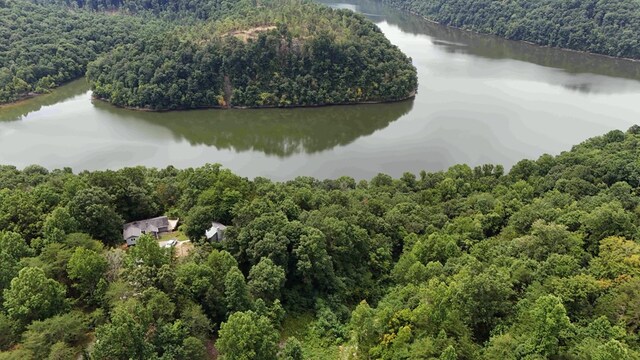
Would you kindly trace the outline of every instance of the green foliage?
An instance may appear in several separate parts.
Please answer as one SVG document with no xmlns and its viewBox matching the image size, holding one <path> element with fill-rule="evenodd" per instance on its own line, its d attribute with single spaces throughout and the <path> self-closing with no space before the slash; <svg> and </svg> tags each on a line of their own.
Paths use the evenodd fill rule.
<svg viewBox="0 0 640 360">
<path fill-rule="evenodd" d="M 87 321 L 83 314 L 76 312 L 72 312 L 66 314 L 55 316 L 42 321 L 36 321 L 30 324 L 23 336 L 22 342 L 25 348 L 31 351 L 36 358 L 43 359 L 48 357 L 59 358 L 64 358 L 64 354 L 70 353 L 74 354 L 78 351 L 72 348 L 79 345 L 86 341 Z M 64 347 L 59 344 L 64 344 Z"/>
<path fill-rule="evenodd" d="M 104 276 L 108 266 L 107 260 L 100 254 L 94 251 L 79 247 L 72 255 L 67 265 L 67 271 L 70 279 L 75 281 L 74 286 L 80 292 L 80 297 L 91 303 L 100 300 L 100 288 L 101 280 L 105 284 Z"/>
<path fill-rule="evenodd" d="M 19 272 L 18 276 L 13 279 L 9 288 L 4 291 L 4 305 L 10 317 L 20 321 L 21 324 L 26 325 L 35 320 L 42 320 L 61 312 L 65 309 L 65 289 L 61 284 L 52 279 L 47 278 L 43 270 L 35 267 L 29 267 L 23 269 Z"/>
<path fill-rule="evenodd" d="M 440 360 L 457 360 L 458 358 L 454 347 L 450 345 L 450 346 L 447 347 L 438 358 Z"/>
<path fill-rule="evenodd" d="M 417 85 L 416 71 L 408 58 L 388 42 L 380 31 L 363 17 L 347 10 L 334 10 L 307 1 L 269 0 L 256 7 L 249 3 L 237 2 L 235 13 L 215 22 L 210 22 L 202 28 L 182 29 L 181 34 L 145 39 L 113 50 L 90 65 L 87 73 L 95 95 L 117 105 L 158 110 L 209 107 L 281 107 L 398 100 L 414 95 Z M 214 205 L 229 209 L 228 202 L 234 203 L 238 194 L 227 191 L 221 194 Z"/>
<path fill-rule="evenodd" d="M 456 166 L 446 171 L 394 179 L 384 174 L 358 184 L 353 179 L 321 180 L 303 177 L 279 184 L 260 177 L 250 182 L 212 164 L 196 169 L 132 169 L 74 175 L 67 171 L 46 171 L 34 166 L 23 171 L 0 166 L 0 203 L 10 197 L 3 220 L 10 230 L 0 232 L 0 283 L 4 294 L 0 320 L 0 358 L 67 359 L 87 351 L 94 359 L 206 359 L 205 345 L 218 338 L 215 347 L 228 359 L 299 359 L 301 355 L 310 359 L 640 359 L 637 334 L 640 329 L 640 253 L 636 191 L 640 184 L 640 132 L 634 129 L 626 133 L 616 131 L 586 141 L 557 156 L 520 162 L 508 175 L 493 166 Z M 68 233 L 85 229 L 94 220 L 79 211 L 99 203 L 123 218 L 135 214 L 122 190 L 132 184 L 145 191 L 147 211 L 173 212 L 182 219 L 221 200 L 231 207 L 214 216 L 228 216 L 230 226 L 222 242 L 196 244 L 187 256 L 178 258 L 151 236 L 142 236 L 135 247 L 114 249 L 84 233 Z M 34 198 L 43 201 L 35 218 L 19 210 L 35 205 Z M 94 328 L 96 337 L 95 348 L 86 348 Z M 578 187 L 566 185 L 575 180 L 585 181 Z M 34 234 L 46 236 L 37 242 Z"/>
<path fill-rule="evenodd" d="M 349 325 L 351 336 L 351 341 L 357 346 L 357 357 L 367 359 L 369 352 L 376 342 L 376 327 L 374 321 L 375 312 L 371 308 L 366 301 L 362 301 L 352 312 Z"/>
<path fill-rule="evenodd" d="M 21 258 L 29 256 L 33 254 L 33 251 L 19 234 L 11 232 L 1 233 L 0 231 L 0 262 L 2 265 L 0 268 L 0 300 L 3 299 L 2 291 L 9 287 L 11 280 L 17 275 L 21 267 L 19 263 Z"/>
<path fill-rule="evenodd" d="M 611 202 L 595 209 L 583 220 L 585 231 L 588 236 L 588 240 L 592 250 L 597 245 L 599 241 L 608 236 L 623 236 L 632 237 L 635 230 L 634 216 L 628 212 L 624 210 L 620 204 L 616 202 Z"/>
<path fill-rule="evenodd" d="M 70 347 L 64 342 L 57 342 L 52 346 L 47 360 L 74 360 L 77 355 L 77 349 Z"/>
<path fill-rule="evenodd" d="M 35 93 L 45 93 L 65 82 L 84 76 L 88 62 L 95 60 L 98 55 L 119 44 L 130 43 L 143 32 L 143 24 L 130 16 L 107 16 L 86 11 L 71 11 L 61 6 L 54 6 L 52 1 L 41 1 L 41 5 L 34 2 L 17 0 L 6 2 L 6 6 L 0 6 L 0 23 L 4 24 L 0 32 L 0 103 L 14 101 Z M 155 28 L 151 22 L 147 27 Z"/>
<path fill-rule="evenodd" d="M 392 6 L 419 14 L 439 23 L 487 34 L 498 35 L 509 39 L 526 41 L 545 46 L 558 47 L 619 57 L 640 58 L 640 48 L 638 41 L 640 30 L 640 4 L 632 0 L 599 1 L 521 0 L 500 1 L 482 0 L 422 0 L 418 1 L 398 0 L 383 0 Z M 516 167 L 524 175 L 533 170 L 535 163 L 529 162 Z"/>
<path fill-rule="evenodd" d="M 46 217 L 43 226 L 43 234 L 48 243 L 55 242 L 59 243 L 64 241 L 65 235 L 77 232 L 79 226 L 76 220 L 71 215 L 66 207 L 57 207 Z"/>
<path fill-rule="evenodd" d="M 271 324 L 268 318 L 259 315 L 252 311 L 238 312 L 231 315 L 227 322 L 221 324 L 218 341 L 215 343 L 218 349 L 225 360 L 260 360 L 275 359 L 276 357 L 278 334 Z"/>
<path fill-rule="evenodd" d="M 136 241 L 136 246 L 131 249 L 127 255 L 127 260 L 130 267 L 136 267 L 143 266 L 157 269 L 169 263 L 170 258 L 170 254 L 165 248 L 161 248 L 155 238 L 150 235 L 146 234 L 139 237 Z"/>
<path fill-rule="evenodd" d="M 201 307 L 196 304 L 192 304 L 184 307 L 181 312 L 180 318 L 182 322 L 189 331 L 188 333 L 201 340 L 206 340 L 210 335 L 212 331 L 212 326 L 210 321 L 204 313 Z"/>
<path fill-rule="evenodd" d="M 210 229 L 214 220 L 214 211 L 213 207 L 196 206 L 190 209 L 189 215 L 184 222 L 186 227 L 185 234 L 193 241 L 197 241 L 202 242 L 205 237 L 205 232 Z"/>
<path fill-rule="evenodd" d="M 92 355 L 92 359 L 121 359 L 123 360 L 135 358 L 149 358 L 152 352 L 151 345 L 145 340 L 145 330 L 142 324 L 136 321 L 133 315 L 123 308 L 117 308 L 112 317 L 111 323 L 101 326 L 96 329 L 97 342 L 93 350 Z"/>
<path fill-rule="evenodd" d="M 256 298 L 260 298 L 270 302 L 280 298 L 282 288 L 283 288 L 285 280 L 285 274 L 284 269 L 276 265 L 268 258 L 263 258 L 259 263 L 252 267 L 249 273 L 249 280 L 248 284 L 251 294 Z"/>
<path fill-rule="evenodd" d="M 182 358 L 187 359 L 199 360 L 203 360 L 208 359 L 207 350 L 204 344 L 200 339 L 193 337 L 188 337 L 183 341 L 182 348 Z"/>
<path fill-rule="evenodd" d="M 334 286 L 334 272 L 333 265 L 326 249 L 326 239 L 323 233 L 319 230 L 315 229 L 311 229 L 308 234 L 300 236 L 300 240 L 298 245 L 293 252 L 298 260 L 297 265 L 297 270 L 300 274 L 304 283 L 310 286 L 327 289 Z"/>
<path fill-rule="evenodd" d="M 27 350 L 23 349 L 19 349 L 8 352 L 0 352 L 0 360 L 28 360 L 35 359 L 32 353 Z"/>
<path fill-rule="evenodd" d="M 33 252 L 32 250 L 25 241 L 19 234 L 11 232 L 7 232 L 5 233 L 0 233 L 0 250 L 8 255 L 13 259 L 18 260 L 24 257 L 32 256 Z"/>
<path fill-rule="evenodd" d="M 28 241 L 37 237 L 40 233 L 42 211 L 41 207 L 33 193 L 17 192 L 10 192 L 5 189 L 0 194 L 2 201 L 0 204 L 0 230 L 17 233 Z"/>
<path fill-rule="evenodd" d="M 110 195 L 104 190 L 97 187 L 94 187 L 81 190 L 72 198 L 69 204 L 70 214 L 77 220 L 80 225 L 80 230 L 89 234 L 93 237 L 111 245 L 117 244 L 121 239 L 121 226 L 123 221 L 119 214 L 118 215 L 111 204 Z"/>
<path fill-rule="evenodd" d="M 246 284 L 245 279 L 241 272 L 236 268 L 232 268 L 226 275 L 224 279 L 224 293 L 226 306 L 229 313 L 232 313 L 238 311 L 245 311 L 251 308 L 251 303 L 248 288 Z"/>
<path fill-rule="evenodd" d="M 302 345 L 298 339 L 294 337 L 291 337 L 286 340 L 282 349 L 278 354 L 278 359 L 283 360 L 304 360 L 303 354 Z"/>
<path fill-rule="evenodd" d="M 17 341 L 19 337 L 18 334 L 19 323 L 6 315 L 0 312 L 0 351 L 5 351 L 11 348 Z"/>
<path fill-rule="evenodd" d="M 519 347 L 517 348 L 517 352 L 523 356 L 539 355 L 544 358 L 555 357 L 560 354 L 560 347 L 566 343 L 567 339 L 572 336 L 572 326 L 568 317 L 566 311 L 559 298 L 548 295 L 538 299 L 531 310 L 527 315 L 528 324 L 531 328 L 530 338 Z"/>
<path fill-rule="evenodd" d="M 362 16 L 346 10 L 334 10 L 309 1 L 283 0 L 252 1 L 202 0 L 168 2 L 130 1 L 103 1 L 15 0 L 0 8 L 0 19 L 12 33 L 0 33 L 0 65 L 0 103 L 13 101 L 39 93 L 45 93 L 64 82 L 87 75 L 96 96 L 121 106 L 155 109 L 215 107 L 282 107 L 399 100 L 412 96 L 417 88 L 416 71 L 409 59 L 387 40 L 379 30 Z M 114 188 L 106 189 L 115 197 L 116 211 L 127 219 L 139 219 L 157 211 L 157 203 L 144 185 L 112 181 Z M 235 203 L 242 197 L 241 189 L 218 189 L 209 200 L 215 200 L 215 216 L 227 221 Z M 98 183 L 105 178 L 120 176 L 113 171 L 93 173 Z M 30 19 L 39 25 L 32 27 Z"/>
</svg>

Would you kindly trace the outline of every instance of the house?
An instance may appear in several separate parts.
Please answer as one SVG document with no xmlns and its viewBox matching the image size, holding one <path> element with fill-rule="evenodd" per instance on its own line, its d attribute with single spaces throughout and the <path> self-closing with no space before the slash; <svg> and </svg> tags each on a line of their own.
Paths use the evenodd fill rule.
<svg viewBox="0 0 640 360">
<path fill-rule="evenodd" d="M 215 222 L 213 222 L 211 228 L 205 232 L 206 239 L 209 241 L 220 241 L 223 239 L 226 226 L 222 224 Z"/>
<path fill-rule="evenodd" d="M 135 245 L 137 239 L 143 234 L 150 234 L 157 238 L 163 233 L 174 231 L 179 220 L 170 220 L 165 216 L 155 218 L 137 221 L 125 224 L 123 227 L 123 237 L 129 247 L 130 246 Z"/>
</svg>

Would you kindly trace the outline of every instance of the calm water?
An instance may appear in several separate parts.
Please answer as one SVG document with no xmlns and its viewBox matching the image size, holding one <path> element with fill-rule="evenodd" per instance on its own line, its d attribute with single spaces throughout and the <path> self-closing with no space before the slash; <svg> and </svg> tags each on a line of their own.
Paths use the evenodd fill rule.
<svg viewBox="0 0 640 360">
<path fill-rule="evenodd" d="M 0 164 L 11 164 L 21 167 L 35 163 L 51 168 L 70 166 L 77 171 L 141 165 L 163 167 L 172 164 L 179 167 L 198 166 L 208 162 L 217 162 L 245 177 L 264 176 L 279 180 L 305 175 L 326 178 L 348 175 L 358 178 L 370 178 L 380 171 L 399 177 L 404 171 L 441 170 L 458 163 L 470 164 L 499 163 L 509 167 L 522 158 L 536 158 L 544 153 L 556 154 L 589 137 L 614 129 L 625 129 L 640 120 L 640 63 L 537 47 L 445 28 L 368 1 L 356 1 L 348 3 L 326 3 L 332 6 L 362 12 L 375 22 L 391 41 L 412 58 L 419 74 L 419 94 L 414 101 L 391 104 L 280 110 L 213 110 L 165 113 L 145 113 L 119 109 L 92 99 L 86 82 L 79 80 L 63 87 L 48 95 L 0 109 Z"/>
</svg>

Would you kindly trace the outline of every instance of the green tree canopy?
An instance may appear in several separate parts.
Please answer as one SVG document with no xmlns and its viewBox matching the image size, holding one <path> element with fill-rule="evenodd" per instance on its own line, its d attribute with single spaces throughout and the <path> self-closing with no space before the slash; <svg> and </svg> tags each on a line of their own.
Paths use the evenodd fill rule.
<svg viewBox="0 0 640 360">
<path fill-rule="evenodd" d="M 26 325 L 35 320 L 42 320 L 64 311 L 65 307 L 65 288 L 59 283 L 54 280 L 47 277 L 42 269 L 35 267 L 29 267 L 21 270 L 16 278 L 13 279 L 9 288 L 4 291 L 4 306 L 10 316 L 18 320 L 23 324 Z"/>
<path fill-rule="evenodd" d="M 232 313 L 227 322 L 221 324 L 218 341 L 215 343 L 221 354 L 226 360 L 264 360 L 276 358 L 278 335 L 268 318 L 258 315 L 252 311 Z"/>
</svg>

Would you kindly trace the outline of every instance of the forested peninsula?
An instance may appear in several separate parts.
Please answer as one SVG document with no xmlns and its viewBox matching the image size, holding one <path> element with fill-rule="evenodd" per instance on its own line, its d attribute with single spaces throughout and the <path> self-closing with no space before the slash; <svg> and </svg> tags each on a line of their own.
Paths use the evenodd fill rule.
<svg viewBox="0 0 640 360">
<path fill-rule="evenodd" d="M 76 359 L 80 353 L 87 359 L 274 359 L 577 359 L 639 359 L 640 292 L 640 197 L 640 126 L 613 132 L 586 141 L 557 156 L 543 155 L 537 160 L 521 160 L 507 174 L 500 165 L 456 165 L 443 172 L 408 174 L 396 179 L 382 173 L 366 182 L 347 177 L 323 180 L 305 177 L 279 183 L 263 178 L 245 179 L 215 165 L 184 169 L 131 168 L 73 174 L 70 168 L 51 171 L 36 165 L 20 170 L 8 165 L 0 169 L 0 359 Z M 139 238 L 135 247 L 124 248 L 123 223 L 163 215 L 180 220 L 176 245 L 167 247 L 149 234 Z M 223 239 L 207 241 L 205 235 L 213 221 L 228 225 Z"/>
<path fill-rule="evenodd" d="M 151 110 L 165 110 L 216 107 L 281 107 L 394 101 L 413 97 L 417 88 L 416 71 L 408 58 L 387 40 L 377 27 L 363 17 L 346 10 L 335 10 L 307 1 L 294 0 L 188 1 L 162 2 L 131 1 L 121 2 L 79 1 L 73 2 L 9 0 L 0 2 L 0 20 L 4 25 L 0 39 L 0 103 L 14 101 L 27 96 L 45 92 L 65 82 L 87 74 L 95 96 L 119 106 Z"/>
<path fill-rule="evenodd" d="M 636 0 L 507 0 L 503 1 L 487 0 L 381 0 L 393 6 L 422 16 L 429 20 L 448 26 L 452 26 L 485 34 L 495 35 L 513 40 L 530 42 L 538 45 L 562 48 L 624 58 L 640 59 L 640 2 Z"/>
</svg>

